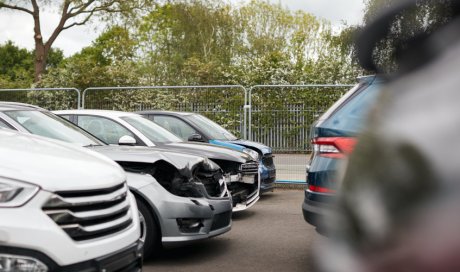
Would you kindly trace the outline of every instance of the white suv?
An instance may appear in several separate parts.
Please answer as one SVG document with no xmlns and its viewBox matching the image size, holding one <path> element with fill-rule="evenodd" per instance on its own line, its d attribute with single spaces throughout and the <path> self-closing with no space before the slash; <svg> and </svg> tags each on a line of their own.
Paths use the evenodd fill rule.
<svg viewBox="0 0 460 272">
<path fill-rule="evenodd" d="M 7 130 L 0 129 L 0 271 L 37 271 L 141 271 L 142 261 L 142 244 L 139 240 L 140 235 L 139 218 L 135 199 L 128 190 L 125 173 L 117 164 L 97 153 L 71 145 L 37 136 L 27 135 Z"/>
</svg>

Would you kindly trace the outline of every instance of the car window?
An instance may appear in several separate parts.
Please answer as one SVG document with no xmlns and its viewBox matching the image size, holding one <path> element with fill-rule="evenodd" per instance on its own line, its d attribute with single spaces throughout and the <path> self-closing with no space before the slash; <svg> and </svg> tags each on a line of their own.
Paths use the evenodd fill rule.
<svg viewBox="0 0 460 272">
<path fill-rule="evenodd" d="M 380 84 L 373 84 L 353 96 L 342 105 L 326 120 L 321 125 L 322 128 L 327 128 L 341 131 L 345 131 L 349 132 L 356 133 L 361 131 L 363 127 L 369 111 L 375 103 L 382 88 Z"/>
<path fill-rule="evenodd" d="M 112 120 L 103 117 L 93 116 L 80 115 L 77 122 L 78 126 L 79 126 L 105 142 L 109 144 L 113 144 L 118 145 L 119 139 L 123 136 L 130 136 L 134 138 L 136 137 L 132 133 L 120 124 Z"/>
<path fill-rule="evenodd" d="M 199 114 L 192 114 L 187 116 L 187 120 L 188 120 L 202 131 L 206 132 L 207 136 L 211 139 L 216 140 L 221 140 L 225 141 L 230 140 L 230 141 L 235 140 L 237 140 L 237 137 L 221 126 L 213 121 Z"/>
<path fill-rule="evenodd" d="M 61 117 L 70 121 L 70 117 L 72 116 L 68 115 L 58 115 Z"/>
<path fill-rule="evenodd" d="M 6 128 L 10 129 L 13 128 L 4 121 L 4 120 L 0 119 L 0 128 Z"/>
<path fill-rule="evenodd" d="M 185 122 L 175 117 L 158 115 L 160 116 L 154 116 L 154 121 L 161 126 L 166 129 L 170 131 L 174 134 L 182 139 L 182 140 L 187 141 L 189 137 L 190 136 L 194 134 L 198 134 L 195 129 Z"/>
<path fill-rule="evenodd" d="M 177 136 L 159 125 L 148 119 L 141 116 L 135 115 L 130 115 L 132 116 L 119 117 L 123 120 L 135 128 L 140 132 L 146 137 L 154 143 L 173 143 L 182 142 L 182 139 Z"/>
<path fill-rule="evenodd" d="M 142 114 L 142 116 L 152 121 L 155 121 L 155 116 L 151 114 L 145 114 L 147 115 Z"/>
</svg>

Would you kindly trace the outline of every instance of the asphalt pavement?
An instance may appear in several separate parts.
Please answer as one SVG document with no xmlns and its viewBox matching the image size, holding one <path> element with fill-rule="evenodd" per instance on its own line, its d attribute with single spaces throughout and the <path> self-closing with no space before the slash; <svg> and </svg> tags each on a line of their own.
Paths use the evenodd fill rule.
<svg viewBox="0 0 460 272">
<path fill-rule="evenodd" d="M 292 181 L 301 182 L 299 181 L 305 182 L 306 176 L 306 165 L 308 161 L 310 154 L 274 154 L 274 162 L 276 167 L 277 173 L 277 180 L 286 181 Z"/>
<path fill-rule="evenodd" d="M 312 271 L 312 260 L 309 253 L 315 241 L 319 239 L 318 235 L 313 228 L 305 222 L 302 215 L 301 206 L 303 199 L 303 190 L 290 190 L 278 189 L 274 192 L 264 195 L 256 205 L 245 211 L 234 214 L 232 230 L 223 235 L 182 247 L 164 250 L 157 258 L 145 261 L 144 271 L 166 271 L 170 272 L 181 271 L 193 272 L 232 271 L 244 272 L 249 271 L 294 271 Z"/>
</svg>

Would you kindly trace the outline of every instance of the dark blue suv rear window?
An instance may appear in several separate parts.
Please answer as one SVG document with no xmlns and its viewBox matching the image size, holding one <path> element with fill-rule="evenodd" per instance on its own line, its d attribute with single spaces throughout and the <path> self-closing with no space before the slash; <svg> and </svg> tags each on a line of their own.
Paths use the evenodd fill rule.
<svg viewBox="0 0 460 272">
<path fill-rule="evenodd" d="M 352 136 L 361 131 L 362 130 L 368 113 L 372 106 L 376 101 L 382 88 L 382 84 L 378 83 L 375 83 L 357 91 L 357 93 L 353 95 L 347 100 L 327 119 L 318 127 L 322 130 L 330 130 L 334 131 L 334 134 L 345 136 Z M 331 135 L 322 135 L 326 137 Z"/>
</svg>

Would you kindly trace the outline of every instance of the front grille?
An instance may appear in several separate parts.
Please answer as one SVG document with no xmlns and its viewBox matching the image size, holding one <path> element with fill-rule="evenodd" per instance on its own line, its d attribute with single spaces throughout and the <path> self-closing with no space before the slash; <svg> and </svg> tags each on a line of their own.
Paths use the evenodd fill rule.
<svg viewBox="0 0 460 272">
<path fill-rule="evenodd" d="M 262 161 L 263 165 L 267 167 L 268 168 L 273 168 L 275 167 L 273 159 L 273 155 L 271 154 L 267 154 L 262 157 Z"/>
<path fill-rule="evenodd" d="M 259 166 L 257 162 L 249 162 L 251 163 L 246 163 L 241 165 L 240 170 L 242 174 L 250 175 L 251 174 L 258 174 L 258 170 Z"/>
<path fill-rule="evenodd" d="M 230 211 L 219 214 L 214 215 L 214 219 L 211 227 L 211 231 L 212 231 L 226 227 L 230 225 L 231 221 L 231 211 Z"/>
<path fill-rule="evenodd" d="M 132 216 L 128 195 L 128 188 L 125 183 L 113 187 L 94 190 L 72 191 L 67 191 L 55 192 L 43 207 L 43 211 L 74 240 L 80 241 L 98 238 L 118 232 L 129 227 L 132 223 Z"/>
</svg>

